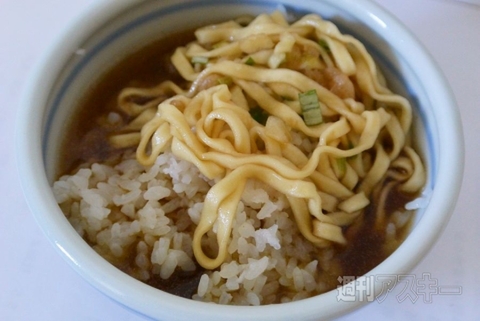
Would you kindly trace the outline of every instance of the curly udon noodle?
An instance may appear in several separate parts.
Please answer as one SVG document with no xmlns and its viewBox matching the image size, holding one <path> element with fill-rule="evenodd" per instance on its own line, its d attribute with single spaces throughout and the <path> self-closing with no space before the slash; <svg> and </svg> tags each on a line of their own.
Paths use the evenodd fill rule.
<svg viewBox="0 0 480 321">
<path fill-rule="evenodd" d="M 118 145 L 138 144 L 137 159 L 143 165 L 152 165 L 159 154 L 169 149 L 178 157 L 194 164 L 205 177 L 217 181 L 206 196 L 200 221 L 194 233 L 193 250 L 198 263 L 209 269 L 216 268 L 225 260 L 233 222 L 247 179 L 262 181 L 287 196 L 296 222 L 304 237 L 319 247 L 329 246 L 331 242 L 346 243 L 341 227 L 350 225 L 369 203 L 369 197 L 375 186 L 388 176 L 406 192 L 418 192 L 425 184 L 425 172 L 419 156 L 406 142 L 412 119 L 411 107 L 406 99 L 391 92 L 363 44 L 351 36 L 341 34 L 335 25 L 311 13 L 290 25 L 280 13 L 259 16 L 245 26 L 232 21 L 199 29 L 195 33 L 197 41 L 176 49 L 171 60 L 183 78 L 191 82 L 190 91 L 184 91 L 169 80 L 152 89 L 126 88 L 119 97 L 119 105 L 130 115 L 139 116 L 128 126 L 134 132 L 111 137 Z M 316 90 L 325 122 L 315 126 L 307 126 L 302 118 L 297 94 L 312 90 Z M 339 87 L 354 88 L 353 94 L 345 94 L 309 76 L 320 70 L 333 70 Z M 204 252 L 201 239 L 210 229 L 216 232 L 218 251 L 213 258 Z M 257 105 L 269 114 L 265 125 L 253 119 L 248 110 Z M 307 151 L 294 141 L 293 132 L 317 145 L 312 151 Z M 295 50 L 301 52 L 300 66 L 289 68 L 288 61 Z M 133 96 L 152 98 L 148 104 L 135 104 L 128 99 Z M 192 58 L 201 56 L 209 61 L 204 65 L 192 63 Z"/>
</svg>

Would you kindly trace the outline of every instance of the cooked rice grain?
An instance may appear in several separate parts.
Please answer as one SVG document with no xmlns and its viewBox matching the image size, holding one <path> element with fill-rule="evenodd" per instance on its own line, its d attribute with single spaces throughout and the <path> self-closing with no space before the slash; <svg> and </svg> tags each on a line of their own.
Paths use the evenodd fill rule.
<svg viewBox="0 0 480 321">
<path fill-rule="evenodd" d="M 200 219 L 205 196 L 214 182 L 207 179 L 190 163 L 176 159 L 169 151 L 159 156 L 153 167 L 146 168 L 137 163 L 133 154 L 126 154 L 116 166 L 110 166 L 97 164 L 85 165 L 74 175 L 62 176 L 53 186 L 56 200 L 77 232 L 87 240 L 100 255 L 142 281 L 147 281 L 154 276 L 166 279 L 178 271 L 191 271 L 197 269 L 191 247 L 193 232 Z M 207 271 L 201 276 L 193 299 L 223 304 L 256 305 L 293 301 L 317 294 L 327 288 L 318 269 L 328 262 L 329 254 L 321 252 L 303 239 L 289 213 L 288 202 L 284 196 L 265 184 L 253 180 L 248 182 L 237 210 L 226 260 L 217 271 Z M 216 235 L 211 230 L 204 239 L 205 247 L 213 253 L 217 250 Z"/>
</svg>

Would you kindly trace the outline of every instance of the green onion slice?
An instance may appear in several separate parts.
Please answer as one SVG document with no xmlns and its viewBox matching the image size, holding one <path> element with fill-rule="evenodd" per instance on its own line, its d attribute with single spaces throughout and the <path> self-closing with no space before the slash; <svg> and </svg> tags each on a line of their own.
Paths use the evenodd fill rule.
<svg viewBox="0 0 480 321">
<path fill-rule="evenodd" d="M 347 162 L 346 158 L 338 158 L 336 159 L 338 170 L 339 168 L 340 174 L 343 177 L 345 175 L 347 167 Z"/>
<path fill-rule="evenodd" d="M 330 53 L 330 48 L 326 40 L 322 39 L 321 38 L 318 42 L 321 47 L 328 53 Z"/>
<path fill-rule="evenodd" d="M 252 57 L 247 57 L 249 58 L 245 61 L 245 65 L 246 64 L 250 66 L 256 65 L 255 64 L 255 62 L 253 58 Z"/>
<path fill-rule="evenodd" d="M 299 93 L 299 100 L 302 110 L 304 121 L 307 126 L 312 126 L 320 124 L 323 122 L 323 119 L 317 94 L 316 95 L 316 90 L 312 89 L 304 93 Z"/>
<path fill-rule="evenodd" d="M 269 116 L 269 115 L 265 110 L 258 106 L 257 107 L 251 108 L 249 111 L 250 114 L 253 119 L 259 123 L 263 125 L 265 125 Z"/>
</svg>

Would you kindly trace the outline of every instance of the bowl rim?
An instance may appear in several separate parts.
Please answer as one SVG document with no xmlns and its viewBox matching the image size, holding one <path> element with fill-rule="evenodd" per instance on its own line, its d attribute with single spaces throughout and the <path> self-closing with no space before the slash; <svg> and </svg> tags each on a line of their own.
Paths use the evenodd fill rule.
<svg viewBox="0 0 480 321">
<path fill-rule="evenodd" d="M 78 235 L 72 237 L 73 227 L 65 220 L 59 220 L 53 215 L 45 215 L 37 209 L 49 209 L 52 213 L 59 210 L 44 171 L 41 143 L 43 128 L 43 116 L 51 89 L 61 71 L 71 56 L 69 49 L 84 40 L 105 22 L 140 2 L 132 0 L 104 0 L 92 4 L 70 24 L 38 62 L 25 88 L 17 116 L 16 143 L 17 168 L 26 200 L 35 219 L 49 240 L 65 260 L 90 284 L 126 307 L 150 317 L 161 318 L 169 316 L 157 308 L 153 302 L 166 301 L 177 312 L 180 319 L 188 319 L 194 316 L 208 318 L 211 314 L 204 303 L 181 298 L 162 292 L 125 275 L 94 252 Z M 389 257 L 365 276 L 393 271 L 399 274 L 406 273 L 422 260 L 443 231 L 453 211 L 460 189 L 463 175 L 464 157 L 463 133 L 460 116 L 453 93 L 446 79 L 430 54 L 416 38 L 399 20 L 377 4 L 369 0 L 359 0 L 354 3 L 348 1 L 323 0 L 345 10 L 357 17 L 368 15 L 379 27 L 377 33 L 394 33 L 413 51 L 409 54 L 415 57 L 414 66 L 421 66 L 423 71 L 429 74 L 429 81 L 425 81 L 427 76 L 419 75 L 429 94 L 428 98 L 432 106 L 443 106 L 442 115 L 434 114 L 436 123 L 449 124 L 437 132 L 440 143 L 436 183 L 428 209 L 416 227 L 398 249 Z M 229 318 L 233 312 L 238 319 L 253 318 L 266 321 L 271 316 L 286 316 L 289 311 L 296 311 L 298 318 L 315 319 L 319 304 L 325 304 L 322 317 L 331 318 L 355 309 L 366 302 L 359 301 L 342 304 L 342 311 L 338 311 L 339 307 L 336 289 L 318 296 L 286 304 L 255 307 L 244 307 L 215 305 L 215 317 Z M 192 312 L 183 311 L 184 304 L 189 303 Z"/>
</svg>

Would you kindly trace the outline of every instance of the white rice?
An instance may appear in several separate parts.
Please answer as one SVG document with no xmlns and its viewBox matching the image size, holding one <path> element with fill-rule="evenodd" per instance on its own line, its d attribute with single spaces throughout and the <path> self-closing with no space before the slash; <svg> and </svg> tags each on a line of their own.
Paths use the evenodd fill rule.
<svg viewBox="0 0 480 321">
<path fill-rule="evenodd" d="M 153 166 L 146 168 L 137 163 L 133 154 L 125 155 L 121 162 L 114 166 L 94 164 L 78 170 L 76 174 L 61 177 L 53 186 L 56 199 L 75 230 L 90 243 L 96 251 L 116 266 L 124 266 L 128 257 L 134 257 L 128 269 L 132 276 L 146 282 L 152 277 L 169 278 L 177 271 L 192 271 L 197 268 L 191 245 L 194 230 L 200 219 L 204 197 L 214 182 L 206 180 L 191 163 L 176 159 L 170 152 L 160 155 Z M 237 211 L 226 261 L 215 271 L 206 271 L 199 280 L 197 292 L 191 297 L 195 300 L 224 304 L 255 305 L 285 302 L 306 298 L 323 292 L 328 288 L 320 271 L 328 265 L 330 253 L 326 251 L 321 252 L 302 237 L 290 215 L 288 202 L 283 195 L 256 181 L 249 181 Z M 208 232 L 204 246 L 216 250 L 216 234 Z"/>
</svg>

